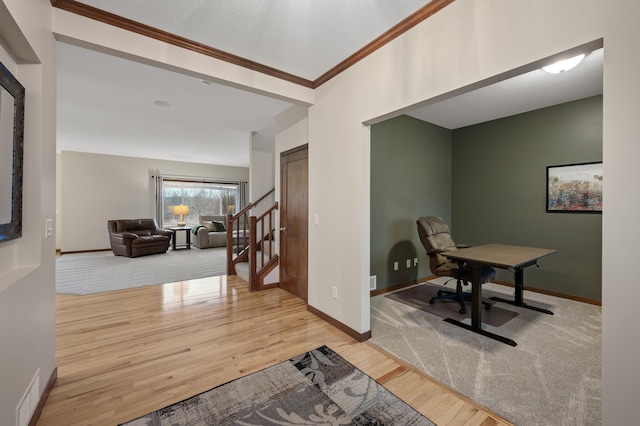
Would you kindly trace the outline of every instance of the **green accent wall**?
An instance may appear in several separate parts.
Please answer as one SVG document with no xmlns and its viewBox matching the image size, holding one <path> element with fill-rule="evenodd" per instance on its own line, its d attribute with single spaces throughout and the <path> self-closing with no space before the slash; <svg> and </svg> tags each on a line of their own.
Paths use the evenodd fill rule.
<svg viewBox="0 0 640 426">
<path fill-rule="evenodd" d="M 454 239 L 459 243 L 476 245 L 490 243 L 521 245 L 557 249 L 556 253 L 540 260 L 540 268 L 530 267 L 525 270 L 525 284 L 533 287 L 601 301 L 602 248 L 602 215 L 598 214 L 546 212 L 546 166 L 602 161 L 602 95 L 580 100 L 451 131 L 407 116 L 402 116 L 371 126 L 371 275 L 377 275 L 377 289 L 386 288 L 431 275 L 427 257 L 417 235 L 415 220 L 422 215 L 441 215 L 450 225 Z M 509 271 L 498 270 L 497 279 L 513 282 L 513 275 Z M 406 259 L 420 258 L 418 267 L 406 268 Z M 392 269 L 396 260 L 399 264 L 398 272 Z"/>
<path fill-rule="evenodd" d="M 371 275 L 377 275 L 377 289 L 389 287 L 432 275 L 429 270 L 428 259 L 417 235 L 416 218 L 425 215 L 439 215 L 450 221 L 451 215 L 451 131 L 407 116 L 401 116 L 372 126 L 371 131 L 371 247 L 370 251 Z M 392 264 L 397 261 L 400 268 L 395 272 Z M 414 257 L 419 259 L 417 268 L 412 265 Z M 411 259 L 411 268 L 406 267 L 406 259 Z"/>
<path fill-rule="evenodd" d="M 580 100 L 463 128 L 452 131 L 452 222 L 455 240 L 459 243 L 473 244 L 498 243 L 557 249 L 557 253 L 540 260 L 541 268 L 529 267 L 524 271 L 525 285 L 533 287 L 593 299 L 601 300 L 602 246 L 602 214 L 568 213 L 546 213 L 546 166 L 602 161 L 602 95 Z M 513 282 L 512 273 L 499 270 L 497 278 Z M 603 200 L 606 206 L 606 192 Z"/>
</svg>

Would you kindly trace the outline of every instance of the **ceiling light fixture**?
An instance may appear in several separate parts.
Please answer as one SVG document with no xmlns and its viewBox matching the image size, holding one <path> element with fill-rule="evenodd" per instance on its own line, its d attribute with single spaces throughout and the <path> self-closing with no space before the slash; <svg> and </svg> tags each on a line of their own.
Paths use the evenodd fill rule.
<svg viewBox="0 0 640 426">
<path fill-rule="evenodd" d="M 165 108 L 169 108 L 173 107 L 173 104 L 169 102 L 160 100 L 155 100 L 157 101 L 153 101 L 153 104 L 159 107 Z"/>
<path fill-rule="evenodd" d="M 586 56 L 586 54 L 582 54 L 563 60 L 561 60 L 541 68 L 546 72 L 554 74 L 561 73 L 569 70 L 573 68 L 579 64 Z"/>
</svg>

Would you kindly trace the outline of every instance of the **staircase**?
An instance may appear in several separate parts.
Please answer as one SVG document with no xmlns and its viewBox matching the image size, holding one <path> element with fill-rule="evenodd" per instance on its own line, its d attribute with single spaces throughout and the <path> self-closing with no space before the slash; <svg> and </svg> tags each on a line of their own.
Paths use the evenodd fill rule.
<svg viewBox="0 0 640 426">
<path fill-rule="evenodd" d="M 236 215 L 227 215 L 227 275 L 238 275 L 249 283 L 251 291 L 258 291 L 279 286 L 278 265 L 278 256 L 275 252 L 274 242 L 275 230 L 275 219 L 278 208 L 277 202 L 258 217 L 250 215 L 250 210 L 276 189 L 272 189 L 255 202 L 251 203 Z"/>
</svg>

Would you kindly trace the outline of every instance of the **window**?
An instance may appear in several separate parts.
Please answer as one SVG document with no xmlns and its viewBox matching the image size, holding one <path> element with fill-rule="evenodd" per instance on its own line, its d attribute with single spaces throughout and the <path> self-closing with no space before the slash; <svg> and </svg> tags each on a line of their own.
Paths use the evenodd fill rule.
<svg viewBox="0 0 640 426">
<path fill-rule="evenodd" d="M 198 224 L 200 215 L 219 215 L 234 214 L 241 209 L 244 203 L 241 199 L 241 183 L 183 180 L 172 178 L 162 178 L 162 226 L 176 226 L 181 217 L 173 214 L 173 205 L 185 205 L 189 207 L 189 214 L 183 217 L 188 226 Z"/>
</svg>

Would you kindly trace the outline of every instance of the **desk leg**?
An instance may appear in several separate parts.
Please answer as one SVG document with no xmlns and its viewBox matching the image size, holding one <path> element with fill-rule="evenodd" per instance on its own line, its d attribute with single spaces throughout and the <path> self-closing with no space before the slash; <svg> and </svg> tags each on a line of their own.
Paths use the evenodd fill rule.
<svg viewBox="0 0 640 426">
<path fill-rule="evenodd" d="M 472 326 L 474 329 L 481 330 L 482 322 L 482 314 L 481 291 L 481 284 L 479 284 L 481 280 L 481 267 L 472 267 L 472 313 L 471 311 Z"/>
<path fill-rule="evenodd" d="M 545 309 L 529 305 L 524 302 L 523 296 L 524 288 L 523 271 L 523 267 L 516 267 L 514 273 L 515 289 L 515 293 L 514 300 L 508 300 L 503 298 L 497 297 L 491 297 L 491 299 L 497 301 L 510 304 L 516 306 L 525 308 L 547 314 L 554 315 L 552 311 Z"/>
<path fill-rule="evenodd" d="M 458 326 L 479 334 L 512 346 L 517 346 L 517 342 L 499 335 L 482 329 L 482 301 L 481 280 L 481 271 L 482 265 L 479 266 L 472 266 L 472 284 L 471 325 L 466 324 L 454 319 L 450 318 L 445 319 L 445 322 Z"/>
</svg>

